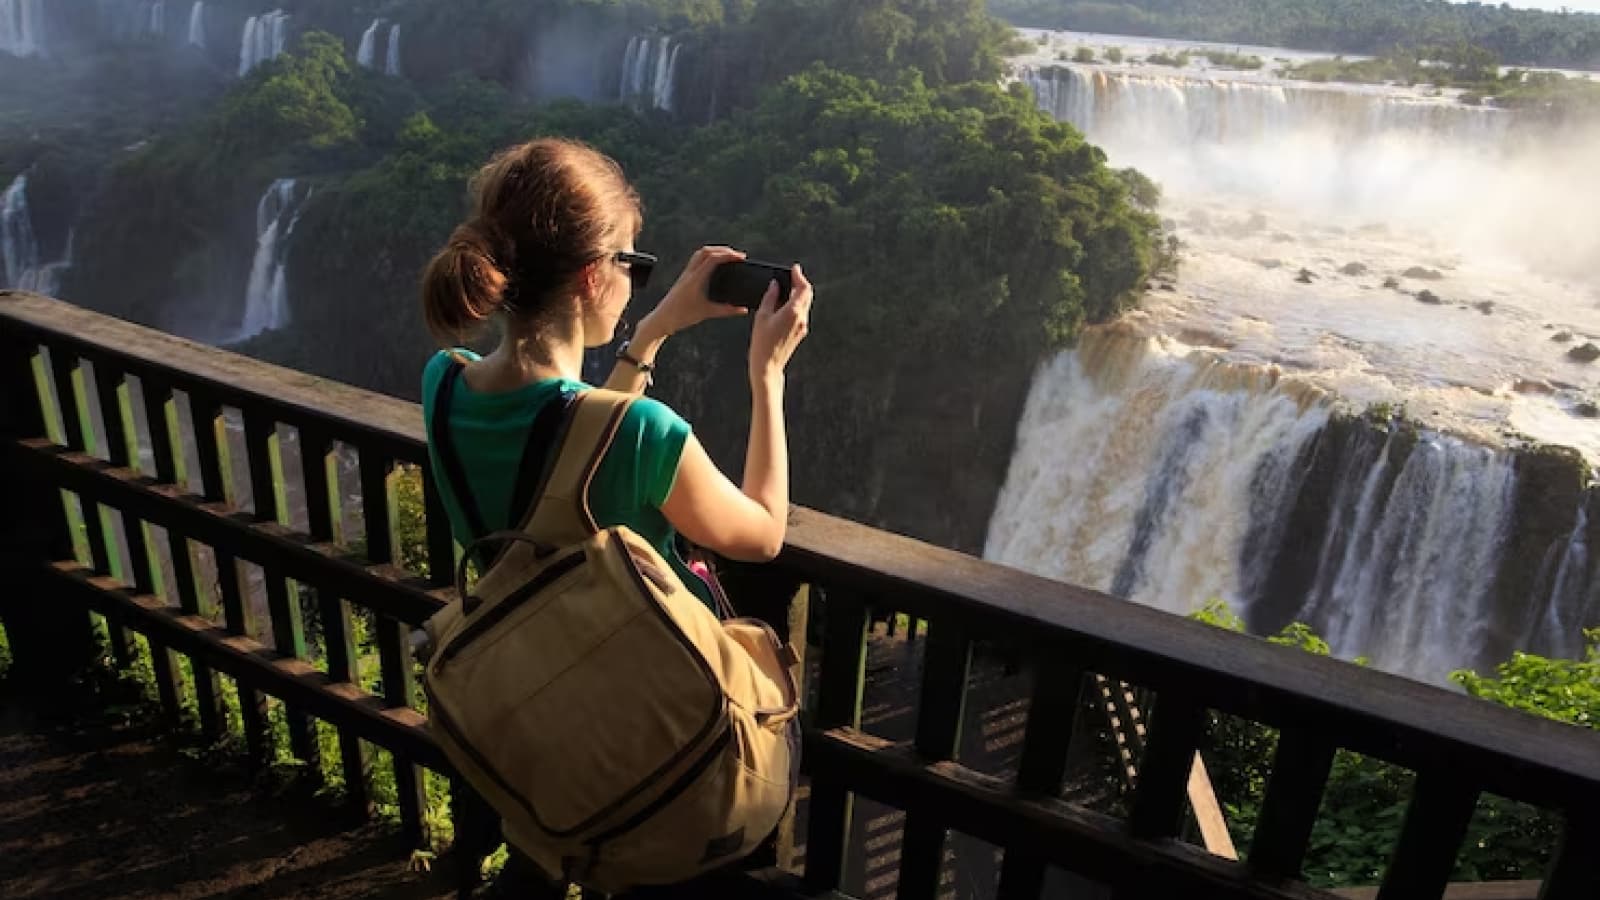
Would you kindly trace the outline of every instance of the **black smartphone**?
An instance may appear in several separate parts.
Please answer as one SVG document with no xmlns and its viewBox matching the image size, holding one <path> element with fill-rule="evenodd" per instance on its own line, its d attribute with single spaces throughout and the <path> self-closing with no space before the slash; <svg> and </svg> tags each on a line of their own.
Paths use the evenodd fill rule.
<svg viewBox="0 0 1600 900">
<path fill-rule="evenodd" d="M 792 286 L 792 266 L 748 260 L 724 263 L 714 270 L 709 280 L 707 294 L 711 301 L 753 309 L 759 307 L 769 285 L 776 280 L 779 290 L 778 305 L 788 302 Z"/>
</svg>

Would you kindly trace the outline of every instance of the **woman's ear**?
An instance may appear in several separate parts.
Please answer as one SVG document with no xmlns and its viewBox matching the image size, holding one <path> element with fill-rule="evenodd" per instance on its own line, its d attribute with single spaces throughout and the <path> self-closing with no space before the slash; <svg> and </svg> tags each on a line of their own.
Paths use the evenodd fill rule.
<svg viewBox="0 0 1600 900">
<path fill-rule="evenodd" d="M 602 262 L 595 260 L 585 265 L 580 274 L 580 282 L 584 298 L 589 301 L 597 299 L 603 289 L 603 281 L 600 268 Z"/>
</svg>

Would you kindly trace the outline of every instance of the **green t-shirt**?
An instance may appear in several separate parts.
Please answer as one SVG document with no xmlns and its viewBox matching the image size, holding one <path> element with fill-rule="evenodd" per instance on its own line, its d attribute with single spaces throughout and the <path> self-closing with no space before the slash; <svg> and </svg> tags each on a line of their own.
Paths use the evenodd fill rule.
<svg viewBox="0 0 1600 900">
<path fill-rule="evenodd" d="M 687 586 L 714 610 L 706 585 L 685 566 L 674 545 L 676 532 L 660 511 L 672 489 L 681 455 L 691 431 L 689 424 L 662 402 L 643 396 L 631 404 L 589 487 L 588 500 L 592 515 L 602 528 L 626 525 L 650 543 L 667 559 Z M 487 529 L 514 528 L 524 511 L 510 508 L 531 424 L 544 405 L 565 393 L 590 389 L 584 382 L 560 378 L 540 380 L 507 392 L 475 393 L 462 377 L 456 383 L 449 413 L 451 437 Z M 450 352 L 440 351 L 425 366 L 422 382 L 423 411 L 430 437 L 430 458 L 457 543 L 469 544 L 471 528 L 434 451 L 431 433 L 437 389 L 450 364 Z M 478 358 L 469 350 L 454 351 L 468 359 Z"/>
</svg>

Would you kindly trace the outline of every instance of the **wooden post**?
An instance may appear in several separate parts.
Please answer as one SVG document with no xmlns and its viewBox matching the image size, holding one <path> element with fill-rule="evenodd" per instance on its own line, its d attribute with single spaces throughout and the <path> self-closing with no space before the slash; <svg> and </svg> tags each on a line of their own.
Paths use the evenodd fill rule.
<svg viewBox="0 0 1600 900">
<path fill-rule="evenodd" d="M 97 657 L 97 647 L 87 611 L 51 601 L 41 591 L 43 563 L 74 557 L 62 493 L 10 469 L 0 470 L 0 489 L 8 499 L 8 513 L 0 521 L 0 580 L 7 588 L 0 591 L 0 617 L 6 629 L 13 657 L 10 679 L 22 689 L 18 693 L 38 701 L 46 709 Z M 43 401 L 36 375 L 37 347 L 0 335 L 0 441 L 9 442 L 46 435 Z"/>
</svg>

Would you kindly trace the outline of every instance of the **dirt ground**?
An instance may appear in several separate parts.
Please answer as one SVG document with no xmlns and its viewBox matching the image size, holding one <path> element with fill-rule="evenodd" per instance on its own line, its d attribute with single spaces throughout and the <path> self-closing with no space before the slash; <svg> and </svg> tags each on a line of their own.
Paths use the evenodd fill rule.
<svg viewBox="0 0 1600 900">
<path fill-rule="evenodd" d="M 373 824 L 344 828 L 327 804 L 304 797 L 267 797 L 239 770 L 221 771 L 183 752 L 138 713 L 80 715 L 67 722 L 43 722 L 14 699 L 0 695 L 0 898 L 7 900 L 64 900 L 82 898 L 174 898 L 315 898 L 319 900 L 377 897 L 419 900 L 454 896 L 447 861 L 429 875 L 409 870 L 409 851 L 393 833 Z"/>
</svg>

